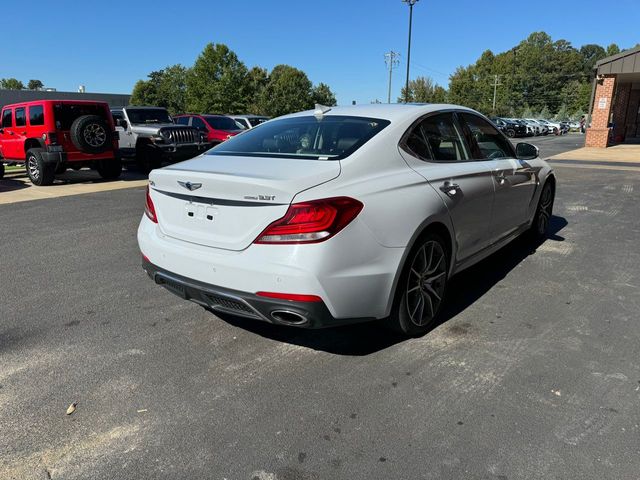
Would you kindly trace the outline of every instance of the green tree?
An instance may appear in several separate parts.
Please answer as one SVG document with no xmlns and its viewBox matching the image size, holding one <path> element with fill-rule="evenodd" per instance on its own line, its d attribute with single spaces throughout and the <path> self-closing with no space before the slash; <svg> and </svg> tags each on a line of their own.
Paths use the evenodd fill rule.
<svg viewBox="0 0 640 480">
<path fill-rule="evenodd" d="M 260 111 L 269 116 L 275 117 L 294 112 L 312 108 L 315 104 L 312 95 L 312 84 L 305 73 L 293 67 L 286 65 L 277 65 L 271 72 L 269 76 L 268 83 L 262 91 L 259 99 Z"/>
<path fill-rule="evenodd" d="M 30 79 L 28 83 L 27 88 L 30 90 L 41 90 L 44 86 L 44 85 L 42 81 L 37 79 Z"/>
<path fill-rule="evenodd" d="M 133 90 L 131 100 L 131 105 L 138 105 L 157 106 L 167 108 L 171 114 L 184 113 L 186 108 L 186 82 L 187 70 L 184 66 L 177 64 L 158 71 L 151 72 L 148 76 L 148 81 L 141 80 L 136 83 Z"/>
<path fill-rule="evenodd" d="M 246 112 L 254 114 L 262 114 L 259 104 L 260 95 L 268 82 L 268 71 L 262 67 L 254 66 L 248 72 L 245 81 L 246 87 L 247 103 Z"/>
<path fill-rule="evenodd" d="M 247 69 L 243 62 L 239 60 L 236 54 L 223 44 L 215 44 L 209 43 L 198 57 L 189 72 L 186 79 L 187 99 L 187 109 L 195 113 L 243 113 L 247 107 L 247 87 L 246 83 Z"/>
<path fill-rule="evenodd" d="M 419 103 L 443 103 L 446 98 L 446 90 L 442 87 L 434 83 L 430 77 L 419 76 L 414 80 L 409 81 L 409 85 L 408 96 L 406 87 L 402 87 L 400 96 L 397 101 L 400 103 L 405 101 Z"/>
<path fill-rule="evenodd" d="M 595 44 L 590 44 L 580 47 L 580 54 L 582 55 L 584 63 L 584 67 L 587 72 L 591 71 L 595 66 L 596 62 L 608 56 L 607 52 L 602 46 Z"/>
<path fill-rule="evenodd" d="M 607 47 L 606 52 L 606 56 L 612 56 L 621 53 L 621 50 L 617 44 L 613 43 Z"/>
<path fill-rule="evenodd" d="M 0 79 L 0 89 L 15 90 L 24 90 L 25 88 L 24 84 L 20 81 L 14 78 L 2 78 L 4 79 Z"/>
<path fill-rule="evenodd" d="M 337 103 L 336 98 L 334 94 L 328 85 L 321 82 L 316 86 L 312 90 L 311 94 L 312 96 L 312 100 L 314 104 L 320 104 L 326 106 L 335 106 Z"/>
</svg>

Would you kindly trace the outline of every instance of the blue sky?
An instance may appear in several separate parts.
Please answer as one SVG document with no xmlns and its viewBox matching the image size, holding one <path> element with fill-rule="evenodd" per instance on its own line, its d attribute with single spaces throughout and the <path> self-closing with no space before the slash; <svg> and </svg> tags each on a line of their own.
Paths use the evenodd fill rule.
<svg viewBox="0 0 640 480">
<path fill-rule="evenodd" d="M 0 77 L 15 77 L 25 82 L 32 78 L 42 79 L 46 85 L 65 91 L 75 91 L 80 84 L 87 85 L 87 91 L 129 93 L 137 79 L 146 78 L 147 73 L 178 62 L 190 66 L 207 42 L 226 43 L 248 67 L 259 65 L 270 69 L 281 62 L 303 69 L 314 83 L 325 82 L 336 92 L 339 103 L 367 103 L 375 99 L 386 100 L 387 80 L 384 53 L 391 50 L 401 53 L 401 63 L 393 77 L 393 99 L 397 97 L 404 82 L 409 8 L 399 0 L 318 0 L 168 1 L 92 2 L 33 0 L 29 2 L 3 2 L 1 29 L 3 41 L 0 51 Z M 411 76 L 428 75 L 444 86 L 457 66 L 472 63 L 486 48 L 498 52 L 509 49 L 534 31 L 544 30 L 555 39 L 564 38 L 577 47 L 587 43 L 609 44 L 613 42 L 625 48 L 640 42 L 640 10 L 637 0 L 615 0 L 606 8 L 596 0 L 524 1 L 446 1 L 420 0 L 414 9 Z M 539 7 L 513 8 L 516 4 Z"/>
</svg>

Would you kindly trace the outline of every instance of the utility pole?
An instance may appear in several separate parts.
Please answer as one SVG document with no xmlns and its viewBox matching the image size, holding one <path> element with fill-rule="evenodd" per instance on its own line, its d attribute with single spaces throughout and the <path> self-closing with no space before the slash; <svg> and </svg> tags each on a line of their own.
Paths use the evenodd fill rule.
<svg viewBox="0 0 640 480">
<path fill-rule="evenodd" d="M 496 105 L 497 87 L 503 84 L 497 82 L 499 82 L 499 75 L 495 74 L 497 75 L 494 75 L 494 81 L 493 88 L 494 86 L 493 103 L 493 113 L 495 116 Z"/>
<path fill-rule="evenodd" d="M 391 103 L 391 96 L 392 74 L 393 70 L 395 66 L 398 66 L 399 62 L 399 58 L 400 54 L 392 50 L 384 55 L 385 57 L 385 63 L 389 69 L 388 92 L 388 103 Z"/>
<path fill-rule="evenodd" d="M 408 4 L 410 9 L 409 22 L 408 42 L 407 55 L 406 81 L 405 84 L 405 103 L 409 102 L 408 101 L 409 91 L 409 80 L 410 62 L 411 44 L 412 22 L 412 18 L 413 6 L 420 0 L 402 0 L 402 2 Z"/>
</svg>

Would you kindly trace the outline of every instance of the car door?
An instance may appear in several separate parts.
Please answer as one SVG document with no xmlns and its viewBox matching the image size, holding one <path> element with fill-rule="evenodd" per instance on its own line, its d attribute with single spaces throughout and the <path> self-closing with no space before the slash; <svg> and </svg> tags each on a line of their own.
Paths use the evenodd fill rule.
<svg viewBox="0 0 640 480">
<path fill-rule="evenodd" d="M 24 159 L 24 153 L 22 150 L 18 155 L 17 146 L 18 142 L 16 141 L 17 137 L 15 131 L 13 114 L 14 112 L 13 108 L 5 108 L 2 112 L 2 132 L 0 135 L 0 139 L 2 142 L 2 154 L 5 159 Z"/>
<path fill-rule="evenodd" d="M 476 114 L 468 112 L 458 113 L 470 145 L 473 158 L 486 162 L 491 171 L 495 192 L 490 238 L 492 243 L 497 241 L 513 232 L 528 221 L 529 206 L 534 194 L 537 183 L 536 170 L 526 161 L 517 159 L 512 143 L 488 121 Z"/>
<path fill-rule="evenodd" d="M 409 131 L 402 144 L 402 152 L 409 166 L 425 178 L 439 195 L 448 209 L 454 230 L 457 262 L 463 261 L 488 246 L 494 192 L 493 181 L 486 161 L 475 161 L 470 159 L 469 149 L 463 137 L 461 129 L 451 111 L 426 116 Z"/>
</svg>

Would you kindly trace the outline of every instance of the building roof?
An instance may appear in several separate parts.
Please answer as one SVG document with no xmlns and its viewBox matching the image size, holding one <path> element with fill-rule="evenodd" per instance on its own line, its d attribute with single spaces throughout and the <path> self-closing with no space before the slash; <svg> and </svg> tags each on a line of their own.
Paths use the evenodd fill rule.
<svg viewBox="0 0 640 480">
<path fill-rule="evenodd" d="M 603 59 L 596 63 L 597 74 L 601 75 L 612 74 L 640 73 L 640 46 L 639 46 Z"/>
</svg>

